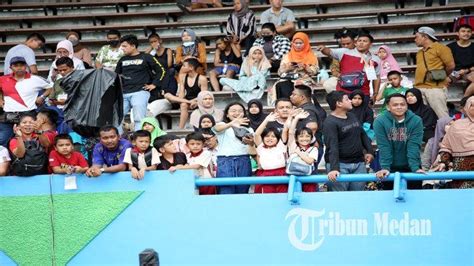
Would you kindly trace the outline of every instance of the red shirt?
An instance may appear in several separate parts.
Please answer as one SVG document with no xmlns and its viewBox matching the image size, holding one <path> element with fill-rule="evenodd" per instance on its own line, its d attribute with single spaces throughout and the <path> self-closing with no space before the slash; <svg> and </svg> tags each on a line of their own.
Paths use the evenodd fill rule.
<svg viewBox="0 0 474 266">
<path fill-rule="evenodd" d="M 54 145 L 54 140 L 56 135 L 58 135 L 59 134 L 55 131 L 47 131 L 43 132 L 43 135 L 46 136 L 50 143 L 50 145 L 46 150 L 47 153 L 50 153 L 49 152 Z M 9 148 L 12 153 L 17 147 L 17 140 L 16 138 L 12 138 L 9 143 Z M 32 133 L 31 138 L 32 139 L 36 139 L 38 142 L 38 136 L 36 133 Z"/>
<path fill-rule="evenodd" d="M 14 151 L 17 147 L 17 145 L 18 141 L 16 137 L 14 138 L 12 138 L 9 143 L 9 148 L 12 153 L 14 152 Z M 37 139 L 37 135 L 34 133 L 32 133 L 31 138 L 28 140 L 33 140 L 40 141 Z M 24 139 L 24 141 L 28 141 L 26 140 Z"/>
<path fill-rule="evenodd" d="M 69 159 L 60 154 L 55 150 L 52 150 L 49 156 L 49 170 L 51 174 L 52 172 L 52 168 L 55 167 L 60 166 L 61 168 L 65 168 L 69 166 L 79 166 L 83 168 L 88 167 L 88 163 L 87 162 L 82 154 L 76 151 L 73 151 Z"/>
</svg>

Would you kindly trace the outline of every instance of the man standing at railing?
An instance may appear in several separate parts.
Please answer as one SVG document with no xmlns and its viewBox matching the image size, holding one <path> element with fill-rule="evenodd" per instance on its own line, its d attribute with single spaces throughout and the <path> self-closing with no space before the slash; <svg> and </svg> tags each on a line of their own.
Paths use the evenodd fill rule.
<svg viewBox="0 0 474 266">
<path fill-rule="evenodd" d="M 382 169 L 376 173 L 377 178 L 382 179 L 389 175 L 390 172 L 410 172 L 425 173 L 421 168 L 421 161 L 420 152 L 423 135 L 423 123 L 421 118 L 408 109 L 408 105 L 405 97 L 401 94 L 397 93 L 391 95 L 386 99 L 388 111 L 377 117 L 373 125 L 377 143 L 380 153 L 380 164 Z M 421 189 L 422 181 L 410 181 L 407 188 L 416 189 Z M 384 189 L 393 189 L 393 182 L 384 182 Z"/>
</svg>

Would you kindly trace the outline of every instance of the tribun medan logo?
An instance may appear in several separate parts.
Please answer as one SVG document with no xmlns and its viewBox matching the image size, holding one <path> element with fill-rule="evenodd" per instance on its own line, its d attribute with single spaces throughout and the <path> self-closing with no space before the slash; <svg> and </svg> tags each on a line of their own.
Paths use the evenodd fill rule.
<svg viewBox="0 0 474 266">
<path fill-rule="evenodd" d="M 285 219 L 287 220 L 291 219 L 288 230 L 288 238 L 291 244 L 296 248 L 303 251 L 313 251 L 321 247 L 327 237 L 337 237 L 384 236 L 418 236 L 422 237 L 431 236 L 432 232 L 431 219 L 417 219 L 411 218 L 409 212 L 404 212 L 402 216 L 396 217 L 392 217 L 389 212 L 377 212 L 373 213 L 372 222 L 367 219 L 344 218 L 339 212 L 332 211 L 326 212 L 325 208 L 320 211 L 302 208 L 294 208 L 288 212 Z M 369 232 L 369 228 L 373 229 Z"/>
</svg>

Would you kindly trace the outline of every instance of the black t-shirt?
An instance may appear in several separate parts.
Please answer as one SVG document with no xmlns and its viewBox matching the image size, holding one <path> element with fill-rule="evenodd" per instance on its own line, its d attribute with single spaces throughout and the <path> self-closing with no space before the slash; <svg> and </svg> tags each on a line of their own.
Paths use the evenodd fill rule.
<svg viewBox="0 0 474 266">
<path fill-rule="evenodd" d="M 143 90 L 143 86 L 146 84 L 154 84 L 158 89 L 165 74 L 165 70 L 161 64 L 158 60 L 149 54 L 141 53 L 135 56 L 124 56 L 118 61 L 116 69 L 116 73 L 120 75 L 122 81 L 122 85 L 123 93 L 130 93 L 137 92 Z"/>
<path fill-rule="evenodd" d="M 455 70 L 457 71 L 461 69 L 468 69 L 474 66 L 474 44 L 472 43 L 467 47 L 461 47 L 456 43 L 458 42 L 453 42 L 447 45 L 451 50 L 455 61 Z"/>
<path fill-rule="evenodd" d="M 347 118 L 344 119 L 331 115 L 327 117 L 324 123 L 324 139 L 326 147 L 325 157 L 325 161 L 330 164 L 330 170 L 339 170 L 339 163 L 355 163 L 364 162 L 364 150 L 369 153 L 373 154 L 371 142 L 362 127 L 361 124 L 355 115 L 351 113 L 347 113 Z"/>
<path fill-rule="evenodd" d="M 279 132 L 282 133 L 284 126 L 284 124 L 282 124 L 277 121 L 271 121 L 270 123 L 269 121 L 266 128 L 274 128 L 278 129 Z"/>
<path fill-rule="evenodd" d="M 178 165 L 183 165 L 187 164 L 187 159 L 185 154 L 181 152 L 178 152 L 174 154 L 174 158 L 172 163 L 168 161 L 162 156 L 160 156 L 160 164 L 158 164 L 157 169 L 158 170 L 168 170 L 170 167 Z"/>
</svg>

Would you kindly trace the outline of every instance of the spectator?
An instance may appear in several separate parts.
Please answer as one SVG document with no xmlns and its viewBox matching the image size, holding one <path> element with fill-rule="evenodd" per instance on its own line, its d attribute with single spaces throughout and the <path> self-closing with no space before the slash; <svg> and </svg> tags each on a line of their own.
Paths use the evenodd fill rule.
<svg viewBox="0 0 474 266">
<path fill-rule="evenodd" d="M 55 137 L 54 146 L 55 149 L 50 152 L 49 159 L 49 164 L 50 172 L 56 174 L 65 174 L 69 175 L 77 173 L 85 173 L 88 169 L 88 164 L 84 157 L 80 152 L 74 151 L 74 147 L 72 138 L 67 134 L 60 134 Z"/>
<path fill-rule="evenodd" d="M 197 71 L 200 75 L 205 75 L 207 67 L 207 60 L 206 47 L 205 43 L 201 42 L 197 39 L 196 34 L 193 30 L 187 28 L 182 31 L 181 37 L 182 43 L 176 49 L 176 70 L 179 71 L 180 76 L 185 75 L 181 72 L 181 68 L 185 60 L 189 58 L 193 58 L 197 59 L 200 65 Z"/>
<path fill-rule="evenodd" d="M 252 45 L 255 40 L 256 28 L 256 19 L 253 11 L 248 8 L 248 3 L 244 0 L 234 0 L 234 10 L 229 16 L 227 23 L 226 31 L 228 36 L 232 38 L 233 42 L 237 43 L 246 50 L 245 56 L 247 56 Z"/>
<path fill-rule="evenodd" d="M 297 85 L 293 91 L 290 97 L 291 102 L 296 108 L 300 108 L 305 111 L 309 114 L 306 118 L 300 120 L 297 128 L 307 127 L 311 129 L 314 135 L 318 130 L 318 126 L 321 125 L 321 119 L 318 115 L 318 111 L 314 105 L 311 101 L 311 89 L 304 85 Z"/>
<path fill-rule="evenodd" d="M 163 100 L 166 93 L 170 93 L 175 96 L 177 92 L 177 81 L 175 75 L 173 51 L 169 48 L 164 47 L 162 40 L 158 34 L 153 33 L 149 35 L 148 39 L 150 46 L 146 51 L 146 52 L 155 57 L 166 70 L 165 76 L 163 78 L 162 83 L 161 90 L 153 90 L 150 96 L 149 103 L 151 104 L 155 101 L 159 100 Z M 166 105 L 167 101 L 158 101 L 155 105 L 159 103 L 162 105 Z M 167 110 L 171 109 L 171 106 L 169 106 Z"/>
<path fill-rule="evenodd" d="M 383 99 L 385 100 L 380 111 L 380 114 L 383 114 L 386 110 L 387 102 L 386 104 L 386 99 L 391 95 L 396 93 L 399 94 L 405 95 L 405 94 L 408 89 L 402 86 L 401 83 L 403 78 L 400 72 L 396 71 L 397 70 L 392 70 L 387 74 L 388 82 L 384 84 L 380 90 L 379 90 L 377 95 L 376 97 L 376 101 L 379 101 Z"/>
<path fill-rule="evenodd" d="M 196 177 L 201 178 L 215 178 L 215 166 L 212 159 L 212 153 L 208 150 L 204 149 L 205 138 L 202 133 L 197 132 L 193 132 L 186 136 L 186 144 L 190 152 L 187 156 L 188 165 L 178 166 L 170 168 L 170 172 L 171 171 L 182 169 L 194 169 Z M 210 195 L 217 194 L 217 188 L 214 186 L 204 186 L 199 188 L 199 195 Z"/>
<path fill-rule="evenodd" d="M 46 148 L 47 152 L 51 151 L 55 143 L 55 138 L 57 134 L 56 125 L 58 121 L 59 115 L 55 110 L 47 108 L 43 108 L 38 111 L 36 116 L 36 120 L 34 126 L 35 132 L 37 135 L 41 145 Z"/>
<path fill-rule="evenodd" d="M 214 64 L 215 68 L 209 72 L 210 82 L 212 86 L 214 91 L 219 91 L 221 90 L 218 79 L 219 76 L 223 76 L 227 78 L 233 78 L 235 74 L 239 72 L 242 61 L 240 46 L 233 42 L 227 37 L 221 37 L 216 40 L 216 49 L 214 57 Z"/>
<path fill-rule="evenodd" d="M 74 57 L 78 58 L 78 59 L 82 60 L 86 68 L 93 68 L 91 52 L 89 48 L 80 43 L 81 37 L 81 36 L 80 32 L 75 31 L 71 31 L 67 33 L 66 38 L 68 40 L 72 43 L 74 50 Z"/>
<path fill-rule="evenodd" d="M 148 131 L 151 135 L 151 142 L 149 143 L 153 143 L 156 138 L 168 134 L 160 128 L 159 123 L 156 118 L 152 117 L 145 117 L 141 122 L 141 129 L 144 130 Z"/>
<path fill-rule="evenodd" d="M 283 57 L 278 73 L 282 80 L 276 83 L 275 87 L 276 93 L 276 98 L 289 98 L 293 90 L 294 84 L 302 84 L 311 87 L 315 86 L 316 84 L 313 78 L 317 73 L 319 68 L 318 65 L 318 60 L 311 47 L 308 35 L 298 31 L 293 37 L 290 52 Z"/>
<path fill-rule="evenodd" d="M 117 128 L 108 125 L 102 127 L 99 131 L 99 142 L 94 147 L 92 157 L 92 165 L 85 174 L 90 177 L 95 177 L 99 176 L 103 173 L 114 173 L 124 171 L 128 168 L 124 162 L 123 163 L 126 149 L 132 147 L 129 141 L 124 139 L 121 139 Z"/>
<path fill-rule="evenodd" d="M 224 116 L 223 121 L 216 124 L 213 129 L 217 136 L 218 142 L 226 145 L 220 145 L 217 154 L 217 178 L 222 177 L 247 177 L 252 175 L 252 170 L 249 153 L 249 146 L 254 146 L 253 135 L 253 130 L 247 126 L 250 122 L 246 114 L 244 106 L 239 103 L 235 102 L 227 105 L 224 111 Z M 244 194 L 248 193 L 249 185 L 237 185 L 235 186 L 222 186 L 218 188 L 218 194 Z"/>
<path fill-rule="evenodd" d="M 340 48 L 338 49 L 332 49 L 322 46 L 318 48 L 322 53 L 335 59 L 340 62 L 340 78 L 336 90 L 350 93 L 356 89 L 361 89 L 366 97 L 370 98 L 370 81 L 372 84 L 374 99 L 378 93 L 380 82 L 380 59 L 369 51 L 374 40 L 368 31 L 360 30 L 357 36 L 356 47 L 355 49 Z M 354 74 L 357 74 L 355 80 L 364 80 L 363 84 L 358 84 L 354 85 L 353 79 Z M 341 82 L 344 80 L 348 80 L 352 82 Z"/>
<path fill-rule="evenodd" d="M 85 69 L 85 67 L 82 61 L 74 56 L 73 48 L 72 43 L 68 40 L 62 40 L 64 41 L 60 41 L 57 45 L 56 52 L 56 58 L 53 62 L 50 68 L 47 80 L 50 82 L 54 82 L 57 78 L 57 73 L 58 75 L 56 62 L 58 58 L 64 57 L 68 57 L 72 59 L 74 64 L 74 68 L 77 70 L 81 70 Z"/>
<path fill-rule="evenodd" d="M 473 143 L 474 135 L 474 96 L 470 96 L 467 100 L 464 110 L 467 117 L 456 121 L 448 128 L 441 144 L 440 152 L 441 158 L 441 162 L 437 170 L 440 171 L 445 171 L 451 164 L 454 171 L 470 171 L 474 170 L 474 141 Z M 474 186 L 473 181 L 461 180 L 451 182 L 454 188 L 473 188 Z"/>
<path fill-rule="evenodd" d="M 19 118 L 23 113 L 35 110 L 39 106 L 43 105 L 44 101 L 51 91 L 49 83 L 39 76 L 32 75 L 26 72 L 27 63 L 24 57 L 13 57 L 10 61 L 10 68 L 13 73 L 0 77 L 0 107 L 3 107 L 4 112 L 1 116 L 0 127 L 0 145 L 6 147 L 10 138 L 13 136 L 12 126 L 19 123 Z M 40 91 L 45 91 L 39 96 L 38 97 Z"/>
<path fill-rule="evenodd" d="M 111 71 L 115 71 L 116 66 L 118 62 L 123 55 L 124 54 L 122 49 L 120 49 L 120 41 L 121 35 L 119 31 L 115 30 L 111 30 L 106 34 L 107 44 L 102 46 L 97 55 L 95 61 L 95 68 L 103 68 Z"/>
<path fill-rule="evenodd" d="M 334 37 L 338 43 L 340 48 L 355 49 L 355 38 L 357 34 L 351 30 L 344 27 L 344 28 L 335 33 Z M 326 80 L 322 84 L 327 93 L 336 90 L 337 85 L 340 74 L 340 64 L 338 60 L 332 59 L 330 67 L 332 77 Z"/>
<path fill-rule="evenodd" d="M 74 71 L 74 64 L 72 59 L 68 57 L 60 57 L 56 62 L 56 67 L 58 73 L 51 92 L 48 97 L 51 105 L 55 106 L 60 109 L 63 109 L 67 99 L 67 95 L 62 88 L 60 84 L 63 79 L 68 75 Z"/>
<path fill-rule="evenodd" d="M 407 90 L 405 95 L 408 105 L 408 109 L 417 115 L 422 118 L 424 130 L 423 137 L 423 142 L 428 142 L 428 140 L 434 137 L 435 129 L 438 118 L 432 108 L 424 104 L 421 91 L 415 88 Z"/>
<path fill-rule="evenodd" d="M 463 24 L 456 27 L 456 32 L 458 40 L 447 45 L 451 50 L 454 58 L 455 64 L 455 70 L 449 77 L 450 81 L 462 80 L 460 79 L 467 81 L 468 83 L 464 96 L 474 95 L 474 46 L 470 40 L 472 36 L 472 27 L 467 24 Z"/>
<path fill-rule="evenodd" d="M 34 131 L 35 117 L 34 113 L 25 113 L 21 115 L 18 126 L 14 126 L 15 137 L 10 140 L 9 147 L 12 157 L 11 171 L 13 175 L 22 176 L 29 176 L 45 174 L 47 173 L 48 160 L 47 147 L 42 146 L 37 136 Z"/>
<path fill-rule="evenodd" d="M 386 82 L 388 78 L 388 73 L 391 71 L 398 71 L 400 74 L 402 71 L 398 63 L 392 54 L 391 50 L 388 46 L 384 45 L 381 45 L 377 51 L 377 55 L 380 59 L 381 60 L 380 77 L 382 81 L 382 82 Z"/>
<path fill-rule="evenodd" d="M 422 92 L 423 97 L 431 108 L 433 109 L 439 118 L 449 115 L 447 107 L 447 95 L 448 77 L 455 68 L 454 60 L 450 49 L 444 45 L 438 42 L 433 29 L 429 27 L 420 27 L 415 35 L 415 42 L 417 46 L 422 48 L 417 52 L 416 59 L 417 65 L 415 75 L 415 82 L 414 86 Z"/>
<path fill-rule="evenodd" d="M 276 30 L 279 34 L 284 35 L 289 38 L 291 38 L 295 31 L 296 27 L 295 22 L 296 20 L 293 12 L 289 9 L 282 6 L 283 0 L 270 0 L 271 8 L 268 9 L 261 14 L 260 23 L 272 23 L 276 26 Z"/>
<path fill-rule="evenodd" d="M 150 96 L 150 92 L 160 88 L 161 82 L 166 72 L 162 65 L 152 56 L 138 51 L 138 40 L 136 36 L 132 35 L 128 35 L 121 38 L 121 48 L 124 52 L 124 56 L 118 61 L 115 72 L 121 77 L 123 94 L 123 105 L 124 117 L 132 108 L 133 112 L 133 119 L 135 130 L 140 130 L 140 121 L 147 115 L 147 104 Z"/>
<path fill-rule="evenodd" d="M 205 129 L 201 129 L 200 131 L 205 139 L 205 149 L 212 153 L 212 162 L 214 167 L 214 171 L 216 174 L 217 170 L 217 159 L 218 147 L 218 143 L 216 135 L 212 130 L 211 128 L 207 128 Z"/>
<path fill-rule="evenodd" d="M 283 35 L 277 34 L 276 26 L 272 23 L 266 23 L 262 25 L 260 37 L 255 40 L 253 46 L 261 46 L 265 52 L 265 55 L 272 65 L 271 72 L 277 72 L 280 66 L 283 56 L 289 52 L 291 47 L 291 43 L 289 39 Z"/>
<path fill-rule="evenodd" d="M 42 47 L 45 43 L 45 38 L 41 34 L 37 33 L 33 33 L 29 35 L 24 43 L 16 45 L 8 50 L 5 56 L 4 65 L 3 71 L 5 76 L 12 73 L 11 67 L 11 59 L 14 57 L 24 57 L 28 67 L 29 72 L 36 75 L 38 74 L 38 70 L 34 51 Z"/>
<path fill-rule="evenodd" d="M 257 160 L 260 168 L 257 171 L 257 176 L 265 177 L 266 176 L 286 176 L 286 160 L 288 156 L 286 143 L 288 139 L 288 130 L 284 130 L 282 136 L 277 128 L 268 128 L 268 123 L 276 120 L 277 116 L 275 113 L 271 113 L 259 125 L 255 132 L 254 141 L 257 148 Z M 286 193 L 288 189 L 288 186 L 284 184 L 279 184 L 275 185 L 256 185 L 254 192 L 257 193 Z"/>
<path fill-rule="evenodd" d="M 362 191 L 365 187 L 366 182 L 337 182 L 337 178 L 342 174 L 367 173 L 366 169 L 366 165 L 374 159 L 371 141 L 363 129 L 362 124 L 356 116 L 350 112 L 352 109 L 352 103 L 348 96 L 343 92 L 339 91 L 333 91 L 328 94 L 326 99 L 332 112 L 324 122 L 324 139 L 326 148 L 325 159 L 327 165 L 329 182 L 328 185 L 328 191 Z"/>
<path fill-rule="evenodd" d="M 199 126 L 198 130 L 195 129 L 195 131 L 201 131 L 203 129 L 210 129 L 215 126 L 216 123 L 215 118 L 211 115 L 209 114 L 205 114 L 201 116 L 199 122 Z"/>
<path fill-rule="evenodd" d="M 356 90 L 351 93 L 349 97 L 352 104 L 352 109 L 348 112 L 356 116 L 358 120 L 369 138 L 372 139 L 374 138 L 373 130 L 374 114 L 373 110 L 370 108 L 369 103 L 361 90 Z"/>
<path fill-rule="evenodd" d="M 9 170 L 11 159 L 8 151 L 9 150 L 2 146 L 0 146 L 0 176 L 5 176 L 9 174 Z"/>
<path fill-rule="evenodd" d="M 200 120 L 203 115 L 207 114 L 212 116 L 215 121 L 221 121 L 223 116 L 223 111 L 215 107 L 215 102 L 214 97 L 212 93 L 208 91 L 200 91 L 197 97 L 197 104 L 198 108 L 191 113 L 190 120 L 190 124 L 195 128 L 200 128 Z"/>
<path fill-rule="evenodd" d="M 425 173 L 421 168 L 420 152 L 423 136 L 423 123 L 421 118 L 408 109 L 407 103 L 405 97 L 400 94 L 392 94 L 386 99 L 388 112 L 378 116 L 374 122 L 374 129 L 376 137 L 377 145 L 380 151 L 380 164 L 382 169 L 376 173 L 377 178 L 382 179 L 387 176 L 391 172 L 410 172 Z M 408 181 L 408 188 L 417 189 L 421 189 L 421 181 Z M 384 182 L 384 189 L 392 189 L 394 182 Z"/>
<path fill-rule="evenodd" d="M 280 134 L 282 133 L 284 126 L 292 111 L 293 105 L 289 99 L 287 98 L 281 98 L 276 100 L 274 112 L 276 115 L 275 121 L 271 121 L 267 124 L 267 128 L 276 128 Z"/>
<path fill-rule="evenodd" d="M 132 178 L 139 180 L 143 179 L 146 171 L 156 170 L 157 166 L 160 162 L 159 157 L 160 156 L 156 149 L 150 146 L 151 140 L 151 135 L 149 131 L 143 130 L 138 130 L 132 134 L 132 146 L 126 150 L 123 162 L 127 164 L 128 168 L 131 173 Z"/>
<path fill-rule="evenodd" d="M 266 116 L 265 116 L 263 108 L 263 104 L 257 99 L 254 99 L 249 101 L 247 105 L 248 109 L 247 108 L 248 117 L 250 122 L 249 123 L 250 127 L 255 131 L 262 123 L 265 119 Z"/>
<path fill-rule="evenodd" d="M 227 78 L 220 79 L 220 83 L 224 86 L 228 86 L 238 94 L 243 101 L 248 102 L 252 99 L 260 99 L 262 96 L 266 87 L 266 78 L 268 77 L 271 64 L 265 56 L 262 48 L 258 46 L 255 46 L 250 49 L 249 56 L 244 61 L 240 70 L 239 78 L 238 80 Z"/>
<path fill-rule="evenodd" d="M 153 145 L 156 150 L 161 153 L 160 162 L 157 167 L 157 170 L 166 170 L 175 171 L 177 166 L 183 166 L 187 164 L 186 154 L 178 151 L 175 144 L 170 136 L 166 135 L 167 136 L 162 136 L 156 139 Z"/>
<path fill-rule="evenodd" d="M 192 10 L 206 8 L 213 7 L 217 8 L 218 7 L 223 7 L 222 2 L 221 0 L 178 0 L 177 3 L 178 7 L 182 10 L 187 13 L 191 12 Z"/>
</svg>

